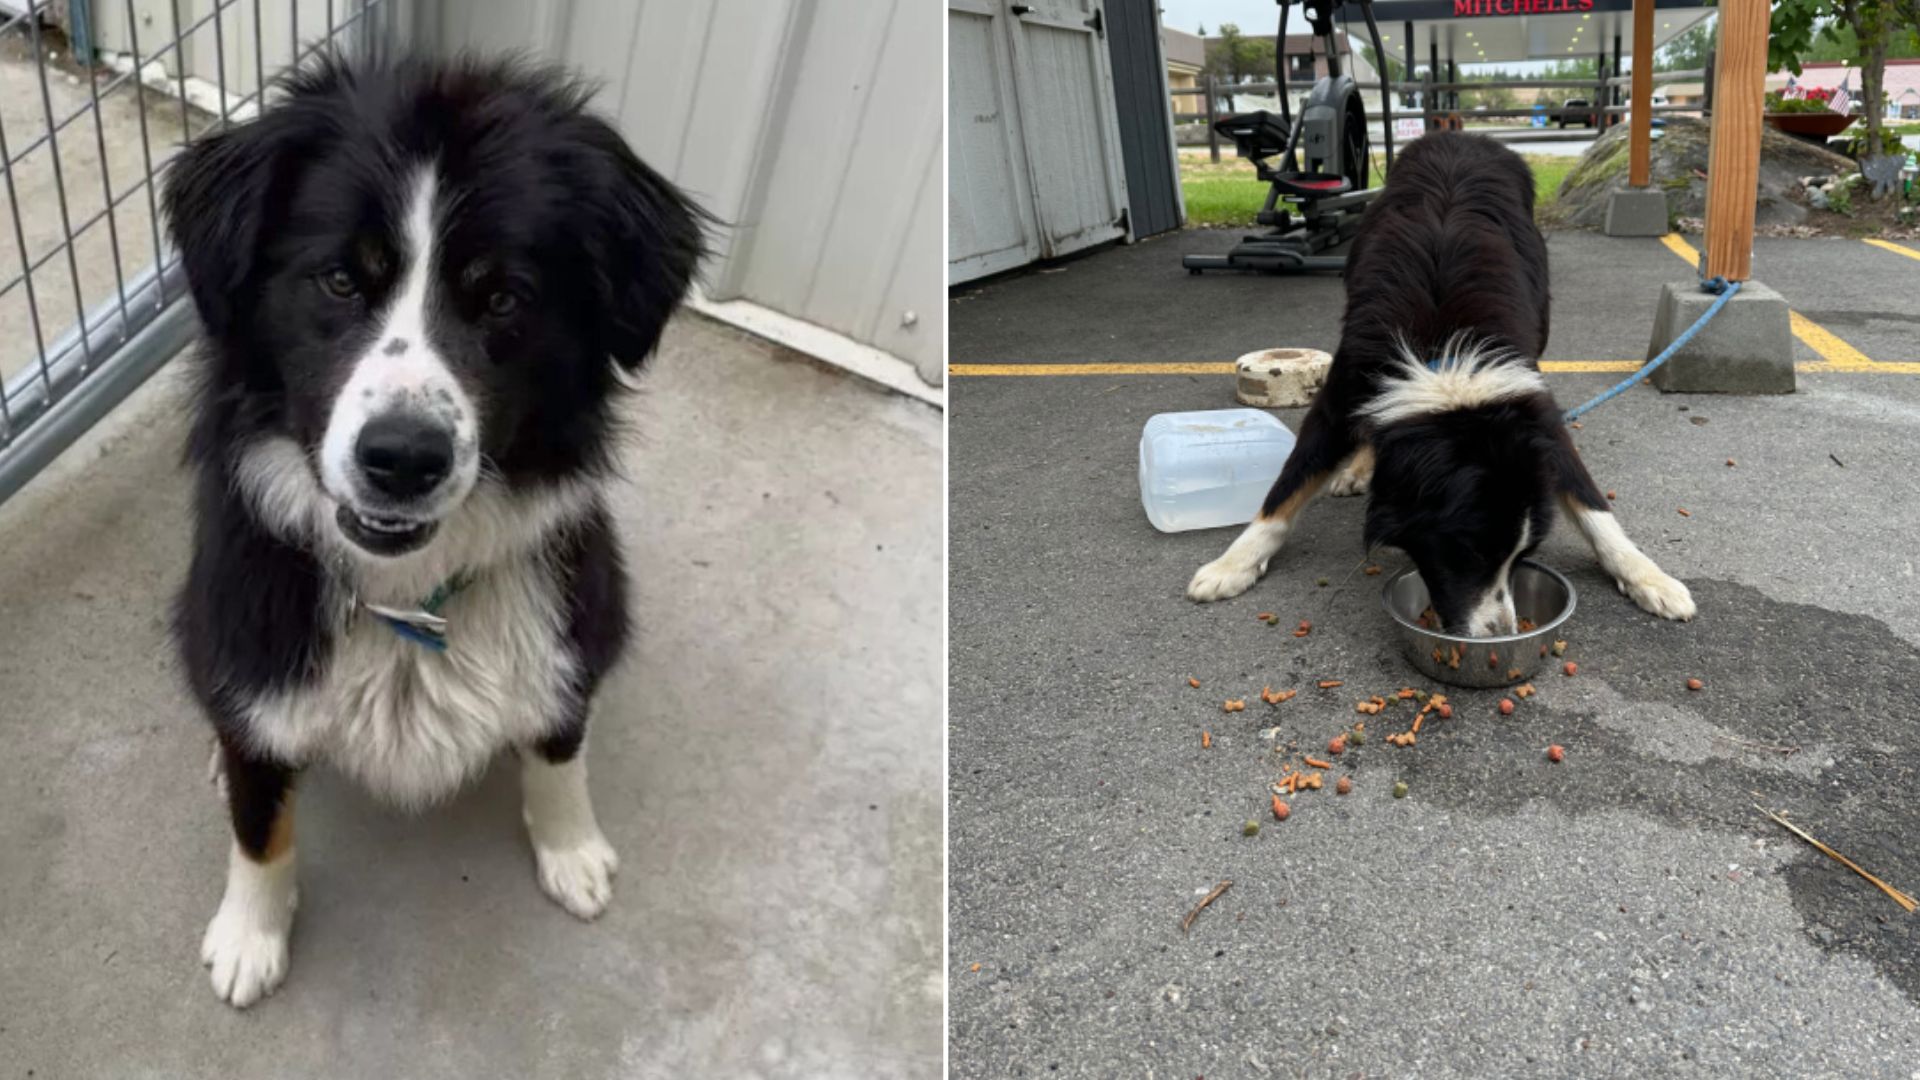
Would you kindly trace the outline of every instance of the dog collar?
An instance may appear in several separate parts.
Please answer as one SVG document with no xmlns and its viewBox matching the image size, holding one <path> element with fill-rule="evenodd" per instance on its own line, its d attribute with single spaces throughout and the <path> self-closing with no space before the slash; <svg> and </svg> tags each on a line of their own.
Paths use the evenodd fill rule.
<svg viewBox="0 0 1920 1080">
<path fill-rule="evenodd" d="M 447 648 L 447 621 L 440 613 L 441 608 L 452 598 L 471 584 L 472 576 L 462 570 L 437 586 L 421 602 L 416 609 L 396 608 L 360 600 L 356 602 L 402 638 L 437 652 L 444 652 Z"/>
</svg>

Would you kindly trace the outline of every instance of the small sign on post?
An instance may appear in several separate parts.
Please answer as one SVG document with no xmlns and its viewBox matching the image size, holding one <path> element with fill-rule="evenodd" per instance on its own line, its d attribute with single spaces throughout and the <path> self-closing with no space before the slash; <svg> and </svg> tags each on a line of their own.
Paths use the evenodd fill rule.
<svg viewBox="0 0 1920 1080">
<path fill-rule="evenodd" d="M 1394 120 L 1393 134 L 1396 142 L 1405 141 L 1410 141 L 1419 137 L 1423 132 L 1423 121 L 1417 118 L 1399 118 Z"/>
</svg>

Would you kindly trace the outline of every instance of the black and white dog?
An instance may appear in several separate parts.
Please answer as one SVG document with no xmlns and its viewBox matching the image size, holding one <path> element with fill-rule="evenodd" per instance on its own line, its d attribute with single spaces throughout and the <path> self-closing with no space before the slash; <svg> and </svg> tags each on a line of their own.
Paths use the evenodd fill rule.
<svg viewBox="0 0 1920 1080">
<path fill-rule="evenodd" d="M 1390 184 L 1368 209 L 1350 252 L 1342 336 L 1329 376 L 1302 423 L 1298 442 L 1258 516 L 1221 557 L 1197 570 L 1187 589 L 1190 598 L 1205 602 L 1239 595 L 1252 585 L 1281 547 L 1299 512 L 1324 487 L 1337 496 L 1370 491 L 1364 541 L 1403 548 L 1418 567 L 1442 623 L 1453 632 L 1482 637 L 1515 632 L 1516 620 L 1507 580 L 1511 567 L 1545 538 L 1557 503 L 1575 523 L 1622 591 L 1651 614 L 1685 621 L 1696 612 L 1688 589 L 1662 571 L 1626 537 L 1578 456 L 1536 364 L 1548 338 L 1549 291 L 1547 247 L 1533 220 L 1534 190 L 1530 170 L 1516 154 L 1483 137 L 1441 133 L 1422 136 L 1396 158 Z"/>
<path fill-rule="evenodd" d="M 296 893 L 292 793 L 301 767 L 327 762 L 394 804 L 417 808 L 449 796 L 508 747 L 520 754 L 525 819 L 542 889 L 572 914 L 591 920 L 609 903 L 617 859 L 594 819 L 582 753 L 591 697 L 627 641 L 626 577 L 601 491 L 614 467 L 617 370 L 640 365 L 688 288 L 703 248 L 702 214 L 585 108 L 588 92 L 558 72 L 509 63 L 408 61 L 355 67 L 332 63 L 289 76 L 285 96 L 254 121 L 192 144 L 170 168 L 164 196 L 168 218 L 206 334 L 188 457 L 197 474 L 195 552 L 176 615 L 177 641 L 192 688 L 214 725 L 234 836 L 224 897 L 201 945 L 217 994 L 237 1007 L 256 1002 L 284 979 Z"/>
</svg>

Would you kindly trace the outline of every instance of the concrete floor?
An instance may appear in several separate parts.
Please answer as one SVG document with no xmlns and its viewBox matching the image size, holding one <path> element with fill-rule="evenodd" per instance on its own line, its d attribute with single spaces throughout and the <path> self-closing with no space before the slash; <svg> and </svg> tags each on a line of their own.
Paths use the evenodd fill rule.
<svg viewBox="0 0 1920 1080">
<path fill-rule="evenodd" d="M 449 806 L 414 818 L 386 811 L 325 771 L 304 782 L 300 808 L 302 901 L 287 984 L 245 1014 L 217 1002 L 196 957 L 201 933 L 219 898 L 228 843 L 224 812 L 205 777 L 209 732 L 182 689 L 162 624 L 185 563 L 188 539 L 176 368 L 169 368 L 0 512 L 0 737 L 0 1071 L 9 1077 L 366 1076 L 445 1077 L 938 1076 L 942 1049 L 942 560 L 941 415 L 691 316 L 677 321 L 632 407 L 636 435 L 617 509 L 637 583 L 638 647 L 601 696 L 592 732 L 592 784 L 601 822 L 623 859 L 613 906 L 597 924 L 580 924 L 540 894 L 518 814 L 517 784 L 504 766 Z"/>
<path fill-rule="evenodd" d="M 1414 748 L 1383 745 L 1408 716 L 1356 717 L 1353 700 L 1415 681 L 1377 605 L 1378 578 L 1358 576 L 1363 499 L 1321 500 L 1248 595 L 1205 607 L 1182 596 L 1191 572 L 1226 547 L 1232 529 L 1159 535 L 1140 512 L 1134 468 L 1139 428 L 1155 412 L 1234 407 L 1229 375 L 1145 374 L 954 378 L 951 389 L 950 873 L 951 1063 L 954 1077 L 1843 1076 L 1912 1080 L 1920 1066 L 1920 919 L 1757 814 L 1754 801 L 1789 811 L 1800 824 L 1908 893 L 1920 893 L 1920 730 L 1912 700 L 1920 656 L 1920 598 L 1909 537 L 1920 525 L 1911 449 L 1920 435 L 1920 375 L 1808 370 L 1791 398 L 1668 397 L 1637 388 L 1589 415 L 1575 441 L 1633 539 L 1692 589 L 1701 613 L 1690 625 L 1657 622 L 1619 596 L 1572 531 L 1558 528 L 1539 556 L 1575 582 L 1580 608 L 1566 631 L 1578 676 L 1547 675 L 1510 720 L 1495 714 L 1496 693 L 1457 692 L 1455 720 L 1426 726 Z M 955 361 L 1015 363 L 1226 361 L 1255 347 L 1335 345 L 1342 293 L 1337 277 L 1186 276 L 1178 256 L 1231 243 L 1218 232 L 1181 234 L 956 291 L 951 320 Z M 1920 262 L 1854 242 L 1761 240 L 1756 271 L 1800 310 L 1876 362 L 1919 361 Z M 1686 278 L 1687 266 L 1658 243 L 1555 233 L 1552 360 L 1618 360 L 1642 357 L 1658 282 Z M 1340 760 L 1356 791 L 1299 795 L 1283 824 L 1267 812 L 1276 744 L 1312 751 L 1361 718 L 1376 737 Z M 1550 374 L 1562 403 L 1586 400 L 1620 375 Z M 1261 626 L 1259 611 L 1315 624 L 1304 640 Z M 1222 879 L 1234 884 L 1183 933 L 1180 918 Z M 1278 708 L 1259 703 L 1262 686 L 1301 691 Z M 1246 713 L 1223 714 L 1227 697 L 1250 699 Z M 1568 749 L 1560 766 L 1542 758 L 1550 742 Z"/>
</svg>

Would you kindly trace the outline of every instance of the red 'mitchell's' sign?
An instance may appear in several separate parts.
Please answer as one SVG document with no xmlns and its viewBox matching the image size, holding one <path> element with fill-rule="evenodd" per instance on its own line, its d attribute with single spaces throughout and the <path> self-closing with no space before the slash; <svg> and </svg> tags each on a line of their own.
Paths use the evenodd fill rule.
<svg viewBox="0 0 1920 1080">
<path fill-rule="evenodd" d="M 1453 17 L 1502 16 L 1581 12 L 1592 11 L 1594 0 L 1453 0 Z"/>
</svg>

